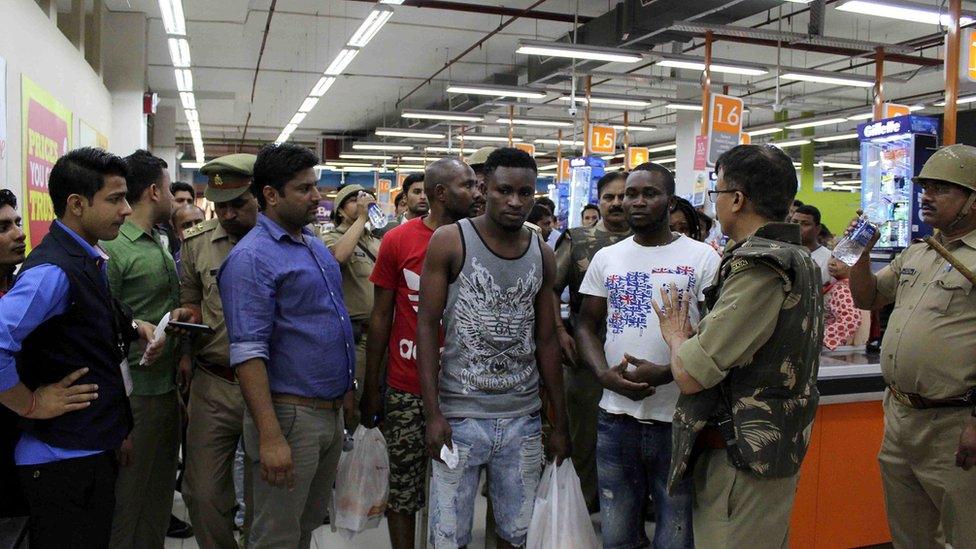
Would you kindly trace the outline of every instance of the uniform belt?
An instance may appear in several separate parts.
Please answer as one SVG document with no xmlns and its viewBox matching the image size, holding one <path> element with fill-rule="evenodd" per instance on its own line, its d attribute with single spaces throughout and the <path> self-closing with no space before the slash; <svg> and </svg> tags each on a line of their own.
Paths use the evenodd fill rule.
<svg viewBox="0 0 976 549">
<path fill-rule="evenodd" d="M 725 440 L 718 428 L 707 424 L 699 433 L 694 444 L 695 448 L 699 450 L 724 449 L 728 447 Z"/>
<path fill-rule="evenodd" d="M 976 404 L 976 388 L 971 389 L 962 395 L 941 399 L 930 399 L 914 393 L 908 393 L 901 391 L 894 387 L 889 385 L 888 388 L 894 398 L 903 404 L 909 407 L 919 409 L 943 408 L 954 407 L 966 407 Z"/>
<path fill-rule="evenodd" d="M 200 367 L 217 376 L 232 383 L 238 383 L 234 369 L 229 367 L 215 364 L 199 359 L 197 359 L 197 363 Z"/>
<path fill-rule="evenodd" d="M 280 393 L 272 393 L 271 397 L 273 402 L 279 404 L 287 404 L 311 408 L 317 410 L 339 410 L 342 406 L 342 399 L 326 400 L 309 397 Z"/>
</svg>

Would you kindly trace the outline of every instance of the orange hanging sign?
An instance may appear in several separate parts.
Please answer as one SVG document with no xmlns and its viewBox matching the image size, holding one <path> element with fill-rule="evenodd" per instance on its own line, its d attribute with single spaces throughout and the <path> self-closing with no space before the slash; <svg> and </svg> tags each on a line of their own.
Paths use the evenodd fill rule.
<svg viewBox="0 0 976 549">
<path fill-rule="evenodd" d="M 649 152 L 647 147 L 628 147 L 626 156 L 627 162 L 626 169 L 631 169 L 648 161 Z"/>
<path fill-rule="evenodd" d="M 570 160 L 567 158 L 561 158 L 559 163 L 558 170 L 558 181 L 562 182 L 565 181 L 569 181 L 571 176 L 570 164 Z"/>
<path fill-rule="evenodd" d="M 885 119 L 908 115 L 911 113 L 909 106 L 905 105 L 890 103 L 883 103 L 883 118 Z"/>
<path fill-rule="evenodd" d="M 589 135 L 589 152 L 592 154 L 612 154 L 615 152 L 616 140 L 616 131 L 613 127 L 609 126 L 591 125 Z"/>
<path fill-rule="evenodd" d="M 535 156 L 536 150 L 535 145 L 530 143 L 513 143 L 514 148 L 521 150 L 527 153 L 531 156 Z"/>
</svg>

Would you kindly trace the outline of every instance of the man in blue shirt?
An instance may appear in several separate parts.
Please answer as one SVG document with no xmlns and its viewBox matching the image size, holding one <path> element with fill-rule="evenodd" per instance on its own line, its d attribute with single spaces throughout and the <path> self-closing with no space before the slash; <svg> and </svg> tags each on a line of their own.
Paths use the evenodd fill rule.
<svg viewBox="0 0 976 549">
<path fill-rule="evenodd" d="M 111 526 L 117 468 L 116 453 L 133 424 L 120 365 L 131 342 L 140 336 L 149 341 L 154 326 L 133 319 L 126 308 L 110 296 L 105 269 L 106 254 L 97 247 L 98 239 L 114 239 L 130 209 L 126 199 L 126 166 L 120 158 L 98 149 L 86 148 L 70 152 L 56 162 L 49 176 L 49 190 L 56 219 L 49 232 L 28 257 L 12 290 L 0 302 L 0 402 L 22 416 L 23 434 L 16 445 L 14 457 L 30 509 L 30 543 L 32 547 L 107 547 Z"/>
<path fill-rule="evenodd" d="M 230 362 L 236 371 L 247 407 L 244 423 L 244 442 L 253 491 L 253 519 L 249 536 L 249 548 L 309 547 L 312 531 L 323 523 L 343 441 L 343 406 L 352 407 L 353 395 L 354 344 L 351 324 L 342 297 L 341 275 L 338 264 L 323 243 L 304 226 L 313 221 L 321 198 L 314 168 L 319 159 L 307 148 L 283 143 L 262 148 L 254 164 L 251 190 L 261 209 L 256 226 L 236 245 L 221 268 L 218 281 L 230 343 Z"/>
</svg>

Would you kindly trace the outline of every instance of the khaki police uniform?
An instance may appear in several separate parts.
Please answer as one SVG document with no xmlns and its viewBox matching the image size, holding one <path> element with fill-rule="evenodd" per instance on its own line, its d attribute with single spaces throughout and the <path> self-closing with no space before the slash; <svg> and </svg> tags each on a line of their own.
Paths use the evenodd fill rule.
<svg viewBox="0 0 976 549">
<path fill-rule="evenodd" d="M 955 549 L 976 548 L 976 470 L 965 471 L 955 465 L 955 455 L 962 429 L 971 418 L 976 377 L 976 294 L 971 283 L 925 242 L 908 247 L 877 275 L 875 307 L 894 302 L 881 350 L 882 375 L 889 386 L 884 398 L 885 430 L 879 457 L 889 524 L 895 548 L 944 548 L 946 541 Z M 976 187 L 976 148 L 958 145 L 940 150 L 926 165 L 918 178 L 948 181 L 972 188 Z M 976 230 L 952 241 L 936 237 L 953 256 L 971 269 L 976 268 Z M 954 180 L 951 174 L 940 174 L 934 168 L 951 152 L 962 152 L 967 180 Z"/>
<path fill-rule="evenodd" d="M 202 547 L 235 548 L 234 521 L 236 501 L 232 474 L 235 453 L 242 435 L 245 405 L 236 377 L 230 366 L 229 343 L 217 281 L 218 270 L 238 239 L 227 233 L 216 219 L 210 219 L 185 231 L 182 250 L 181 303 L 198 305 L 202 313 L 202 322 L 215 330 L 215 334 L 195 336 L 193 343 L 195 369 L 189 395 L 186 460 L 183 487 L 183 494 L 198 543 Z M 211 201 L 226 202 L 235 199 L 248 190 L 255 155 L 237 154 L 214 159 L 200 170 L 210 178 L 205 196 Z"/>
</svg>

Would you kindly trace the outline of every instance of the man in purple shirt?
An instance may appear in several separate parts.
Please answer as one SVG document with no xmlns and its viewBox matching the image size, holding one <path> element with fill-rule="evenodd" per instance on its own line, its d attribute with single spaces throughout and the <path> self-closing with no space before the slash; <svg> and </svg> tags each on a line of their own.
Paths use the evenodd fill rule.
<svg viewBox="0 0 976 549">
<path fill-rule="evenodd" d="M 313 221 L 321 198 L 314 168 L 319 159 L 307 148 L 289 144 L 264 146 L 255 160 L 251 190 L 261 209 L 256 226 L 236 245 L 221 268 L 218 281 L 230 343 L 230 363 L 236 370 L 247 407 L 244 423 L 244 443 L 253 491 L 253 517 L 249 538 L 249 548 L 309 547 L 312 531 L 323 523 L 343 441 L 343 405 L 351 408 L 353 401 L 354 344 L 351 323 L 342 299 L 340 267 L 323 243 L 304 226 Z"/>
</svg>

